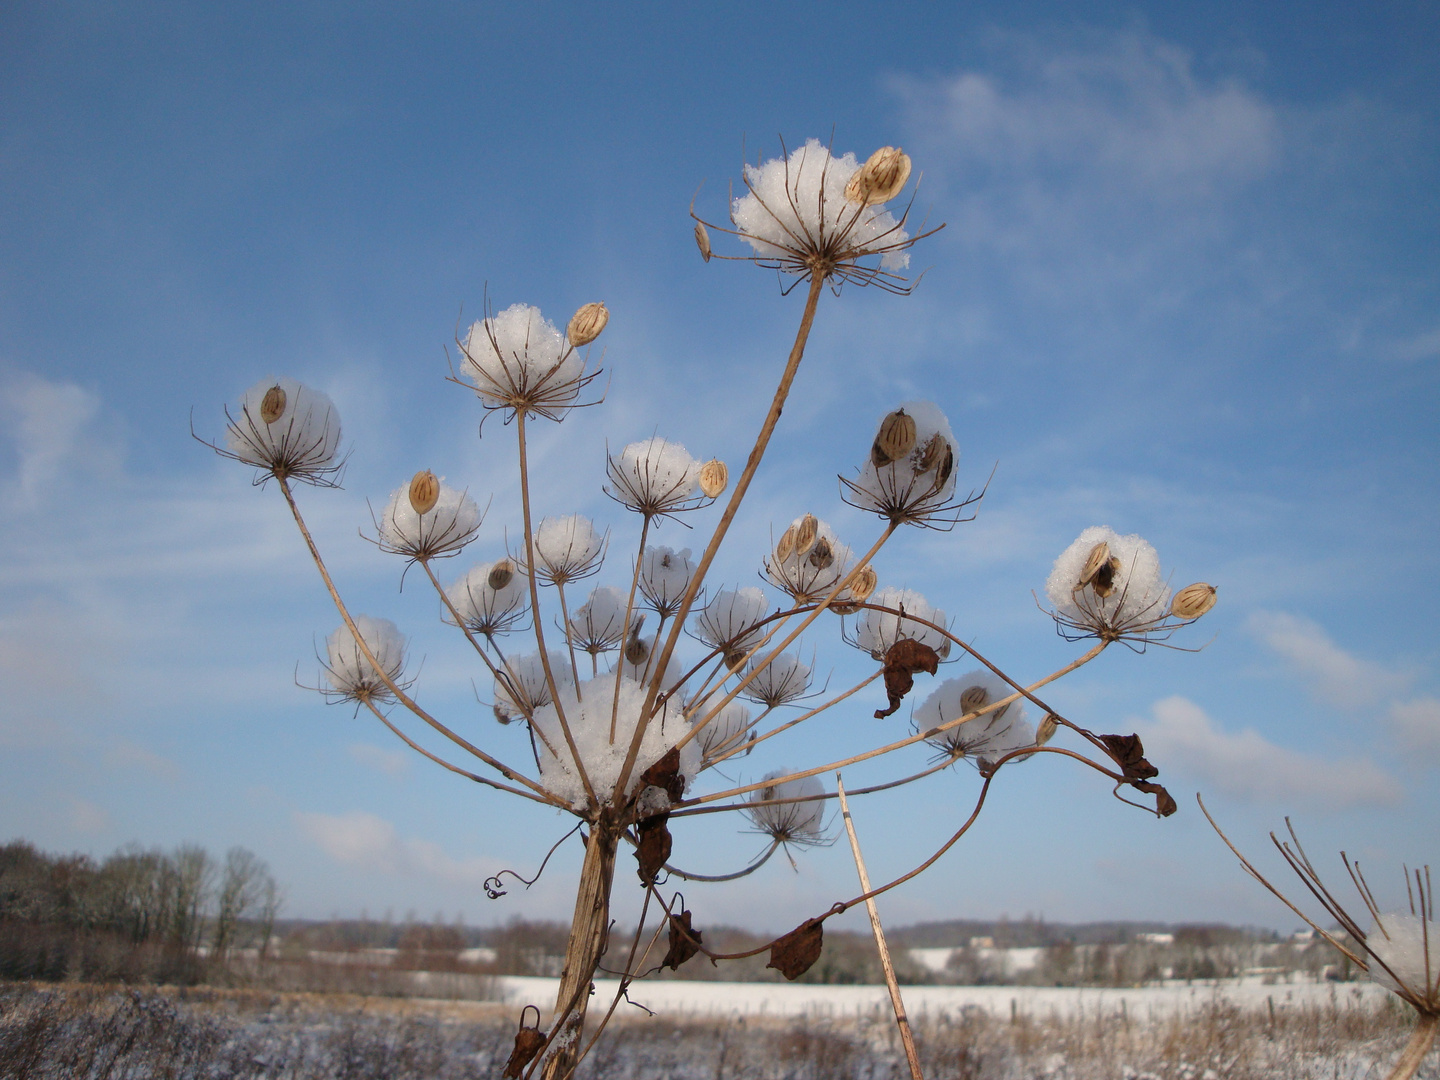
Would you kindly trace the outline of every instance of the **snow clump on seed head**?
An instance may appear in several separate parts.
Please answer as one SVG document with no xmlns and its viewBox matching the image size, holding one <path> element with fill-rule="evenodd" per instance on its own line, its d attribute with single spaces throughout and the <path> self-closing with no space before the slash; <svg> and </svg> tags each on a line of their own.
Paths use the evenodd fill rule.
<svg viewBox="0 0 1440 1080">
<path fill-rule="evenodd" d="M 922 525 L 935 518 L 944 518 L 965 504 L 954 504 L 959 447 L 944 413 L 934 403 L 911 400 L 882 418 L 870 452 L 856 480 L 842 479 L 845 500 L 860 509 L 872 511 L 895 522 Z M 954 525 L 953 514 L 943 524 Z"/>
<path fill-rule="evenodd" d="M 618 455 L 609 457 L 607 468 L 610 483 L 606 487 L 606 493 L 626 507 L 649 517 L 673 513 L 700 505 L 699 488 L 700 465 L 682 445 L 657 436 L 627 445 Z"/>
<path fill-rule="evenodd" d="M 1095 636 L 1112 640 L 1127 637 L 1139 638 L 1165 620 L 1170 595 L 1155 548 L 1137 534 L 1121 536 L 1107 526 L 1088 527 L 1057 559 L 1047 581 L 1046 592 L 1061 626 L 1077 632 L 1081 636 Z"/>
<path fill-rule="evenodd" d="M 785 531 L 764 565 L 766 576 L 777 587 L 783 590 L 799 605 L 820 601 L 853 570 L 855 562 L 851 549 L 840 541 L 833 530 L 827 523 L 808 514 L 796 519 Z M 847 587 L 835 599 L 841 603 L 853 599 L 851 587 Z"/>
<path fill-rule="evenodd" d="M 237 416 L 230 417 L 227 410 L 226 448 L 221 454 L 257 467 L 280 479 L 291 479 L 323 486 L 333 486 L 330 478 L 342 466 L 336 462 L 341 434 L 340 419 L 328 395 L 288 378 L 262 380 L 242 395 Z"/>
<path fill-rule="evenodd" d="M 1035 745 L 1036 733 L 1021 699 L 973 718 L 928 738 L 926 742 L 948 755 L 967 757 L 982 769 L 989 769 L 995 761 L 1011 751 Z M 920 732 L 976 712 L 1015 693 L 1010 685 L 988 670 L 978 669 L 958 678 L 945 680 L 914 712 L 914 723 Z"/>
<path fill-rule="evenodd" d="M 583 360 L 566 341 L 564 335 L 533 306 L 516 304 L 493 316 L 473 324 L 460 347 L 463 355 L 462 370 L 487 408 L 504 408 L 532 413 L 557 421 L 576 400 L 586 380 Z"/>
<path fill-rule="evenodd" d="M 650 546 L 645 549 L 640 566 L 639 587 L 648 604 L 661 615 L 668 617 L 678 612 L 683 597 L 695 572 L 695 566 L 690 560 L 691 550 L 687 548 L 677 552 L 666 546 Z"/>
<path fill-rule="evenodd" d="M 946 625 L 946 613 L 933 606 L 917 591 L 890 586 L 877 591 L 868 599 L 870 604 L 905 611 L 905 616 L 886 611 L 878 611 L 867 608 L 858 616 L 852 644 L 871 655 L 876 661 L 883 661 L 892 646 L 899 640 L 910 639 L 929 646 L 942 659 L 947 658 L 951 642 L 941 631 L 914 620 L 922 619 L 940 626 Z"/>
<path fill-rule="evenodd" d="M 474 538 L 482 520 L 482 513 L 466 492 L 450 486 L 428 474 L 417 474 L 417 480 L 395 489 L 378 522 L 379 542 L 382 550 L 416 559 L 453 556 Z M 427 475 L 432 482 L 427 498 L 417 506 L 417 481 Z"/>
<path fill-rule="evenodd" d="M 767 783 L 789 774 L 789 770 L 781 769 L 767 774 L 761 781 L 766 784 L 750 794 L 751 803 L 772 803 L 768 805 L 753 805 L 745 811 L 757 830 L 768 835 L 777 842 L 810 845 L 824 843 L 822 833 L 825 804 L 823 799 L 813 797 L 826 794 L 818 778 L 813 776 L 776 783 Z M 775 802 L 788 799 L 811 799 L 803 802 Z"/>
<path fill-rule="evenodd" d="M 494 681 L 494 709 L 496 717 L 503 723 L 509 723 L 518 718 L 532 719 L 537 709 L 552 704 L 553 698 L 540 654 L 536 653 L 507 657 L 503 669 Z M 574 683 L 568 655 L 558 650 L 553 650 L 548 653 L 550 671 L 562 693 Z"/>
<path fill-rule="evenodd" d="M 796 654 L 782 653 L 756 672 L 756 664 L 764 657 L 755 657 L 747 666 L 747 674 L 754 672 L 753 676 L 742 692 L 747 698 L 772 708 L 797 700 L 805 696 L 811 684 L 812 674 L 811 668 L 802 662 Z"/>
<path fill-rule="evenodd" d="M 605 537 L 596 530 L 591 520 L 581 515 L 544 518 L 534 532 L 533 540 L 536 576 L 542 581 L 552 584 L 564 584 L 570 581 L 589 576 L 600 569 L 605 547 Z"/>
<path fill-rule="evenodd" d="M 717 714 L 709 718 L 696 736 L 695 741 L 699 743 L 703 757 L 707 761 L 720 755 L 740 748 L 750 739 L 754 739 L 754 732 L 748 732 L 751 718 L 750 710 L 740 702 L 732 701 L 724 706 Z M 695 719 L 698 723 L 709 711 L 703 707 Z"/>
<path fill-rule="evenodd" d="M 719 592 L 700 613 L 695 622 L 695 634 L 704 643 L 724 652 L 727 662 L 733 666 L 739 662 L 741 656 L 761 640 L 763 633 L 757 625 L 766 615 L 768 605 L 761 590 L 753 586 Z"/>
<path fill-rule="evenodd" d="M 327 639 L 326 676 L 337 698 L 359 702 L 392 700 L 394 695 L 385 680 L 362 652 L 349 626 L 342 624 Z M 404 667 L 406 642 L 395 623 L 390 620 L 357 614 L 352 621 L 389 682 L 400 685 Z"/>
<path fill-rule="evenodd" d="M 588 599 L 575 613 L 570 622 L 570 632 L 576 646 L 593 655 L 614 649 L 630 634 L 638 630 L 643 616 L 631 611 L 630 625 L 626 627 L 625 616 L 627 603 L 625 594 L 618 589 L 608 586 L 598 586 L 592 590 Z"/>
<path fill-rule="evenodd" d="M 1383 915 L 1366 936 L 1365 947 L 1373 957 L 1369 967 L 1369 978 L 1393 992 L 1427 1001 L 1432 1009 L 1440 1009 L 1440 924 L 1415 914 L 1398 912 Z"/>
<path fill-rule="evenodd" d="M 488 635 L 503 633 L 516 629 L 528 611 L 529 593 L 527 580 L 513 560 L 506 558 L 476 565 L 446 591 L 446 596 L 465 626 L 473 632 Z M 444 613 L 445 621 L 454 621 L 447 607 Z"/>
</svg>

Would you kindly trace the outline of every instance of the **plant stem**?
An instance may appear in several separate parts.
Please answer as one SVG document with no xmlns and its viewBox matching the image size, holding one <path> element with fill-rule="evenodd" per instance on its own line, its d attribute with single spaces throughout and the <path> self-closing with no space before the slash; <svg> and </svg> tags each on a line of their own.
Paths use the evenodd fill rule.
<svg viewBox="0 0 1440 1080">
<path fill-rule="evenodd" d="M 1434 1043 L 1440 1023 L 1440 1015 L 1433 1013 L 1420 1013 L 1417 1024 L 1397 1063 L 1389 1074 L 1386 1080 L 1408 1080 L 1415 1076 Z"/>
<path fill-rule="evenodd" d="M 873 897 L 867 897 L 865 903 L 906 1056 L 912 1080 L 924 1080 L 908 1019 L 883 929 Z M 841 776 L 837 773 L 837 793 L 842 815 L 856 866 L 862 892 L 870 893 L 871 885 L 850 812 Z"/>
</svg>

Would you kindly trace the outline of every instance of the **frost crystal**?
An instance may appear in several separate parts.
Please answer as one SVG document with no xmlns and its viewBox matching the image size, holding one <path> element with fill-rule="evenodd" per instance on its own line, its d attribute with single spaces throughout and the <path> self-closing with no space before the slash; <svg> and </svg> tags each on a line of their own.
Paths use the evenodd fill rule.
<svg viewBox="0 0 1440 1080">
<path fill-rule="evenodd" d="M 1028 718 L 1022 699 L 976 717 L 929 738 L 926 742 L 947 754 L 969 758 L 982 768 L 989 768 L 998 759 L 1010 751 L 1034 745 L 1036 733 Z M 952 721 L 1012 695 L 1015 691 L 1010 685 L 988 670 L 980 669 L 942 683 L 914 712 L 916 728 L 921 731 Z"/>
<path fill-rule="evenodd" d="M 368 700 L 382 701 L 393 699 L 393 694 L 380 674 L 363 654 L 349 627 L 343 624 L 327 638 L 326 676 L 334 691 L 340 698 L 362 702 Z M 405 660 L 405 640 L 394 622 L 386 619 L 356 614 L 354 621 L 356 628 L 390 682 L 399 684 Z"/>
<path fill-rule="evenodd" d="M 1371 979 L 1393 992 L 1406 992 L 1440 1006 L 1440 924 L 1411 913 L 1392 913 L 1383 915 L 1366 936 L 1365 945 L 1374 958 L 1368 967 Z"/>
<path fill-rule="evenodd" d="M 394 491 L 378 522 L 380 545 L 383 550 L 415 559 L 453 556 L 472 540 L 481 523 L 482 515 L 475 503 L 465 492 L 444 484 L 442 477 L 437 500 L 424 514 L 417 513 L 412 502 L 410 484 L 404 485 Z"/>
<path fill-rule="evenodd" d="M 793 541 L 787 545 L 784 539 L 796 537 L 806 517 L 796 519 L 782 537 L 781 543 L 765 562 L 765 574 L 773 584 L 787 593 L 798 604 L 806 604 L 820 601 L 854 569 L 855 561 L 850 548 L 839 541 L 833 529 L 825 522 L 814 519 L 815 531 L 813 542 L 802 548 Z M 835 599 L 839 603 L 852 599 L 848 586 Z"/>
<path fill-rule="evenodd" d="M 606 541 L 588 518 L 579 515 L 543 519 L 534 533 L 533 540 L 537 575 L 540 580 L 553 584 L 562 584 L 595 573 L 600 567 Z"/>
<path fill-rule="evenodd" d="M 608 586 L 599 586 L 592 591 L 587 602 L 578 609 L 570 621 L 570 631 L 576 646 L 593 655 L 616 648 L 629 633 L 638 629 L 641 620 L 633 611 L 629 628 L 625 625 L 626 595 L 619 590 Z"/>
<path fill-rule="evenodd" d="M 811 669 L 794 654 L 782 653 L 757 673 L 746 686 L 743 694 L 752 700 L 772 708 L 797 700 L 807 693 L 811 680 Z M 747 667 L 747 674 L 754 669 L 755 661 Z"/>
<path fill-rule="evenodd" d="M 747 734 L 753 739 L 753 733 L 747 733 L 751 718 L 750 710 L 740 702 L 732 701 L 706 722 L 694 740 L 699 743 L 704 759 L 709 760 L 742 746 L 747 739 Z M 697 721 L 707 714 L 708 709 L 702 707 Z"/>
<path fill-rule="evenodd" d="M 1061 623 L 1083 633 L 1107 637 L 1138 636 L 1165 619 L 1170 595 L 1155 548 L 1136 534 L 1121 536 L 1105 525 L 1087 528 L 1057 559 L 1047 581 L 1046 592 Z M 1108 560 L 1099 559 L 1101 543 L 1108 547 Z M 1092 559 L 1105 565 L 1090 567 Z"/>
<path fill-rule="evenodd" d="M 568 406 L 573 405 L 585 380 L 583 359 L 568 345 L 563 335 L 532 306 L 517 304 L 482 322 L 474 322 L 461 346 L 463 357 L 462 368 L 486 407 L 522 410 L 556 420 L 561 419 Z"/>
<path fill-rule="evenodd" d="M 888 612 L 866 609 L 858 616 L 853 644 L 881 662 L 895 642 L 902 639 L 912 639 L 930 647 L 943 659 L 949 654 L 950 642 L 941 631 L 914 621 L 919 618 L 939 626 L 947 625 L 945 612 L 929 604 L 920 593 L 891 586 L 881 589 L 871 595 L 867 603 L 904 611 L 912 619 Z"/>
<path fill-rule="evenodd" d="M 672 513 L 698 505 L 700 464 L 680 444 L 657 437 L 626 445 L 619 455 L 610 457 L 607 468 L 610 483 L 606 488 L 607 493 L 628 508 L 650 516 Z"/>
<path fill-rule="evenodd" d="M 724 652 L 728 659 L 736 660 L 763 638 L 763 631 L 756 626 L 767 615 L 767 604 L 761 589 L 754 587 L 747 587 L 732 591 L 720 591 L 696 618 L 695 632 L 701 641 Z"/>
<path fill-rule="evenodd" d="M 677 613 L 684 594 L 695 571 L 695 566 L 690 560 L 691 551 L 687 548 L 677 552 L 666 546 L 646 547 L 640 568 L 639 587 L 649 605 L 661 615 L 667 617 Z"/>
<path fill-rule="evenodd" d="M 475 566 L 445 592 L 466 627 L 473 632 L 486 635 L 503 633 L 516 629 L 528 610 L 529 593 L 527 580 L 512 560 L 504 559 Z M 448 609 L 445 613 L 446 621 L 453 621 Z"/>
<path fill-rule="evenodd" d="M 341 467 L 336 462 L 341 434 L 339 417 L 329 397 L 322 392 L 305 387 L 294 379 L 265 379 L 252 387 L 241 399 L 238 416 L 229 419 L 226 432 L 227 456 L 262 469 L 280 478 L 291 478 L 314 484 L 329 484 L 327 478 Z"/>
<path fill-rule="evenodd" d="M 878 255 L 884 271 L 902 271 L 908 267 L 910 238 L 896 219 L 884 209 L 849 201 L 844 194 L 847 183 L 860 167 L 852 153 L 837 157 L 813 138 L 785 157 L 745 167 L 744 178 L 748 192 L 732 202 L 731 219 L 742 238 L 748 242 L 760 260 L 780 265 L 786 271 L 803 275 L 817 257 L 842 267 L 866 256 Z"/>
<path fill-rule="evenodd" d="M 506 659 L 504 667 L 504 678 L 496 677 L 494 691 L 496 715 L 508 723 L 517 717 L 532 718 L 538 708 L 551 705 L 553 701 L 539 652 Z M 548 653 L 551 672 L 562 693 L 574 687 L 569 657 L 561 651 L 553 650 Z"/>
<path fill-rule="evenodd" d="M 561 691 L 564 715 L 579 753 L 579 758 L 595 792 L 602 801 L 607 801 L 617 782 L 645 702 L 647 688 L 641 683 L 619 675 L 618 708 L 616 704 L 616 672 L 607 673 L 581 683 L 579 696 L 569 685 Z M 578 809 L 587 803 L 584 787 L 562 732 L 553 703 L 536 710 L 532 723 L 542 742 L 537 744 L 542 784 Z M 643 771 L 660 759 L 689 729 L 679 711 L 662 707 L 647 724 L 626 794 L 635 794 Z M 680 773 L 688 780 L 698 773 L 701 752 L 693 740 L 680 751 Z M 615 722 L 615 739 L 610 739 L 613 707 Z"/>
<path fill-rule="evenodd" d="M 823 800 L 812 797 L 824 795 L 824 789 L 818 778 L 813 776 L 762 786 L 751 794 L 751 803 L 765 803 L 779 800 L 812 798 L 804 802 L 776 802 L 770 805 L 753 806 L 745 811 L 757 829 L 777 841 L 787 843 L 814 844 L 821 840 L 825 806 Z M 788 774 L 789 770 L 782 769 L 767 774 L 761 782 L 773 780 Z"/>
<path fill-rule="evenodd" d="M 915 429 L 914 445 L 897 459 L 891 461 L 875 447 L 854 481 L 842 478 L 846 491 L 846 500 L 858 508 L 875 512 L 894 521 L 918 524 L 958 508 L 953 501 L 956 483 L 955 464 L 959 456 L 959 448 L 947 419 L 941 410 L 931 402 L 912 401 L 902 404 L 899 409 L 913 420 Z"/>
</svg>

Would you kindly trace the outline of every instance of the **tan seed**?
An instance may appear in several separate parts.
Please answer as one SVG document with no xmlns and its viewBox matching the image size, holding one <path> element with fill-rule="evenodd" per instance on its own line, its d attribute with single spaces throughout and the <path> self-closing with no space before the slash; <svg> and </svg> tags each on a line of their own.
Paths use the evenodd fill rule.
<svg viewBox="0 0 1440 1080">
<path fill-rule="evenodd" d="M 873 592 L 878 582 L 877 574 L 873 568 L 867 564 L 858 571 L 852 581 L 849 590 L 851 597 L 858 602 L 865 602 Z"/>
<path fill-rule="evenodd" d="M 796 527 L 793 525 L 785 530 L 775 549 L 774 556 L 777 564 L 783 564 L 794 553 L 795 543 Z"/>
<path fill-rule="evenodd" d="M 702 465 L 699 474 L 699 484 L 702 491 L 709 498 L 716 498 L 725 490 L 728 484 L 728 469 L 724 462 L 714 459 Z"/>
<path fill-rule="evenodd" d="M 625 659 L 631 664 L 637 666 L 644 664 L 650 656 L 650 644 L 638 635 L 634 634 L 630 637 L 625 649 Z"/>
<path fill-rule="evenodd" d="M 434 508 L 437 502 L 440 489 L 439 481 L 430 470 L 422 470 L 413 476 L 409 489 L 409 501 L 417 514 L 424 515 Z"/>
<path fill-rule="evenodd" d="M 573 347 L 582 347 L 594 341 L 606 327 L 609 317 L 609 313 L 603 302 L 593 302 L 581 306 L 572 317 L 567 327 L 567 338 Z"/>
<path fill-rule="evenodd" d="M 971 686 L 962 693 L 960 702 L 963 714 L 969 714 L 977 712 L 989 703 L 989 693 L 983 686 Z"/>
<path fill-rule="evenodd" d="M 914 465 L 915 475 L 920 475 L 942 467 L 946 470 L 944 479 L 948 479 L 948 469 L 953 466 L 953 451 L 943 434 L 937 432 L 926 442 Z"/>
<path fill-rule="evenodd" d="M 909 157 L 896 147 L 883 147 L 873 153 L 863 166 L 852 176 L 845 189 L 845 196 L 850 202 L 874 205 L 888 201 L 898 195 L 910 176 L 912 165 Z"/>
<path fill-rule="evenodd" d="M 815 543 L 818 533 L 818 521 L 813 514 L 805 514 L 796 527 L 796 534 L 794 540 L 794 550 L 797 555 L 806 555 Z"/>
<path fill-rule="evenodd" d="M 708 232 L 703 223 L 697 221 L 694 230 L 694 236 L 703 260 L 708 263 L 712 256 L 711 246 Z"/>
<path fill-rule="evenodd" d="M 487 584 L 493 591 L 498 591 L 509 585 L 514 576 L 514 564 L 508 559 L 499 560 L 492 568 L 487 576 Z"/>
<path fill-rule="evenodd" d="M 284 414 L 287 404 L 287 395 L 281 386 L 275 384 L 267 391 L 262 400 L 260 411 L 261 419 L 267 424 L 273 424 Z"/>
<path fill-rule="evenodd" d="M 1077 589 L 1090 586 L 1099 598 L 1106 598 L 1113 593 L 1115 578 L 1121 569 L 1121 565 L 1118 559 L 1111 556 L 1107 542 L 1101 541 L 1093 547 L 1082 570 Z"/>
<path fill-rule="evenodd" d="M 1038 747 L 1045 745 L 1053 738 L 1058 729 L 1058 721 L 1054 715 L 1047 713 L 1038 728 L 1035 743 Z"/>
<path fill-rule="evenodd" d="M 1176 618 L 1186 620 L 1197 619 L 1212 609 L 1216 602 L 1216 588 L 1206 583 L 1195 583 L 1184 588 L 1175 594 L 1170 604 L 1170 614 Z"/>
<path fill-rule="evenodd" d="M 809 563 L 818 570 L 826 570 L 834 564 L 835 558 L 830 542 L 822 537 L 815 543 L 810 552 L 808 558 Z"/>
<path fill-rule="evenodd" d="M 901 409 L 888 414 L 882 421 L 872 447 L 872 462 L 878 469 L 905 456 L 913 449 L 916 439 L 916 426 L 913 418 Z"/>
</svg>

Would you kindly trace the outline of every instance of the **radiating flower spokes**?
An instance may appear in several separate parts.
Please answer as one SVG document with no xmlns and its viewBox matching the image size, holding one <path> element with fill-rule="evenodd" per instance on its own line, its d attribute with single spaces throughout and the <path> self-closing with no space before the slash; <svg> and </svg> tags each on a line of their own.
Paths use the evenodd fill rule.
<svg viewBox="0 0 1440 1080">
<path fill-rule="evenodd" d="M 226 445 L 222 447 L 191 434 L 222 456 L 260 469 L 254 481 L 257 487 L 273 477 L 323 487 L 338 487 L 345 460 L 339 454 L 341 427 L 338 413 L 328 395 L 288 378 L 262 380 L 243 394 L 236 416 L 226 408 Z"/>
<path fill-rule="evenodd" d="M 485 319 L 473 323 L 462 340 L 457 334 L 456 345 L 461 356 L 461 376 L 453 380 L 474 389 L 485 409 L 506 411 L 512 419 L 518 412 L 559 422 L 570 409 L 599 403 L 579 401 L 582 390 L 600 375 L 600 369 L 586 372 L 584 359 L 573 344 L 533 306 L 516 303 L 498 314 L 487 311 Z M 595 319 L 581 319 L 592 330 Z M 573 318 L 571 330 L 580 333 Z"/>
</svg>

